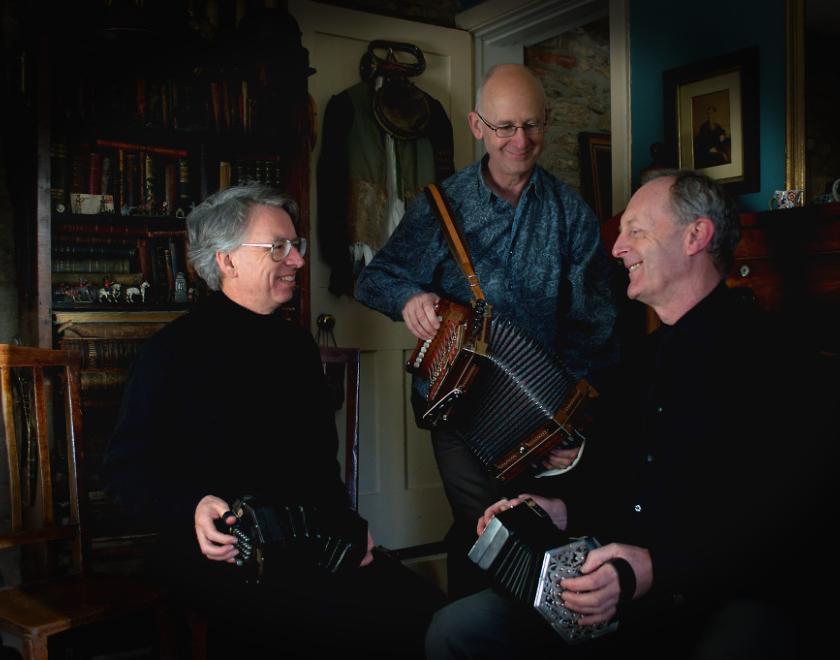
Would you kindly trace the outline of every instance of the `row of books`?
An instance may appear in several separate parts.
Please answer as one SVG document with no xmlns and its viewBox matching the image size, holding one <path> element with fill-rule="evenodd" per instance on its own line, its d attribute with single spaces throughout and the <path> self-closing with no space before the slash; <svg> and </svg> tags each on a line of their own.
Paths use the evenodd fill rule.
<svg viewBox="0 0 840 660">
<path fill-rule="evenodd" d="M 81 369 L 114 368 L 126 368 L 130 366 L 136 356 L 139 349 L 145 341 L 145 337 L 140 338 L 70 338 L 62 340 L 62 347 L 67 350 L 71 350 L 81 355 Z"/>
<path fill-rule="evenodd" d="M 214 132 L 248 134 L 255 132 L 262 118 L 267 125 L 272 118 L 265 112 L 261 114 L 263 103 L 259 96 L 265 85 L 256 85 L 248 79 L 237 75 L 223 76 L 205 74 L 192 77 L 156 79 L 147 77 L 129 78 L 108 81 L 105 91 L 83 86 L 77 91 L 79 98 L 70 110 L 74 118 L 85 123 L 117 123 L 121 125 L 189 132 Z"/>
<path fill-rule="evenodd" d="M 107 211 L 125 215 L 134 214 L 184 216 L 191 210 L 196 196 L 191 184 L 189 155 L 186 150 L 159 146 L 134 144 L 101 139 L 92 144 L 77 144 L 70 150 L 64 142 L 56 141 L 51 146 L 51 197 L 54 212 L 88 213 L 70 201 L 80 199 L 76 195 L 109 196 L 113 203 L 93 205 L 92 213 Z"/>
<path fill-rule="evenodd" d="M 74 245 L 57 244 L 57 249 L 67 254 L 78 246 L 83 255 L 52 257 L 52 271 L 54 304 L 71 306 L 99 303 L 141 304 L 150 305 L 189 302 L 189 289 L 195 286 L 197 277 L 186 258 L 186 242 L 182 232 L 181 235 L 159 236 L 135 239 L 134 246 L 116 245 Z M 91 250 L 111 250 L 130 250 L 131 256 L 106 257 L 102 256 L 85 256 L 84 252 Z"/>
<path fill-rule="evenodd" d="M 282 188 L 288 176 L 284 162 L 278 155 L 252 155 L 217 161 L 218 179 L 211 180 L 206 164 L 193 160 L 186 150 L 152 145 L 140 145 L 97 138 L 94 144 L 79 144 L 68 150 L 66 143 L 54 142 L 51 148 L 52 173 L 51 192 L 53 211 L 57 213 L 171 216 L 185 217 L 200 197 L 200 190 L 224 189 L 233 183 L 257 182 Z M 80 195 L 94 196 L 94 202 L 89 209 L 77 208 Z M 197 169 L 203 173 L 202 182 L 195 182 L 191 173 Z M 103 203 L 96 203 L 98 197 Z"/>
</svg>

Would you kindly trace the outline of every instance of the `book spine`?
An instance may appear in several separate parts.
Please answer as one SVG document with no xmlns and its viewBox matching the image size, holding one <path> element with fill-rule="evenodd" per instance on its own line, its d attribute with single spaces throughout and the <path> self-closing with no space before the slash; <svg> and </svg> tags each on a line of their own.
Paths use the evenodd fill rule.
<svg viewBox="0 0 840 660">
<path fill-rule="evenodd" d="M 151 153 L 146 153 L 144 157 L 144 175 L 143 179 L 144 201 L 144 206 L 147 213 L 152 214 L 157 212 L 156 178 L 155 174 L 154 161 Z"/>
<path fill-rule="evenodd" d="M 223 190 L 230 187 L 231 179 L 231 163 L 224 161 L 219 161 L 219 184 L 218 189 Z"/>
<path fill-rule="evenodd" d="M 151 145 L 143 145 L 119 141 L 100 139 L 96 139 L 96 145 L 102 147 L 138 152 L 140 151 L 149 152 L 162 156 L 176 158 L 184 158 L 189 155 L 187 150 L 183 149 Z"/>
<path fill-rule="evenodd" d="M 107 155 L 103 155 L 101 159 L 100 193 L 103 195 L 111 194 L 111 177 L 112 173 L 111 168 L 111 158 Z"/>
<path fill-rule="evenodd" d="M 220 132 L 222 129 L 222 123 L 223 119 L 222 114 L 222 102 L 220 84 L 214 81 L 210 83 L 210 100 L 212 115 L 213 127 L 216 132 Z"/>
<path fill-rule="evenodd" d="M 133 227 L 125 224 L 115 223 L 110 224 L 98 223 L 76 222 L 63 222 L 60 224 L 54 222 L 53 229 L 54 233 L 58 236 L 65 234 L 83 234 L 92 235 L 96 234 L 105 235 L 120 235 L 141 238 L 146 236 L 146 231 L 144 227 L 140 226 Z"/>
<path fill-rule="evenodd" d="M 137 239 L 130 236 L 111 235 L 107 236 L 87 235 L 82 234 L 64 233 L 57 231 L 55 241 L 67 245 L 71 244 L 74 245 L 130 246 L 132 247 L 137 245 Z M 60 225 L 56 225 L 57 230 Z"/>
<path fill-rule="evenodd" d="M 125 153 L 124 149 L 120 148 L 117 151 L 117 164 L 118 168 L 116 182 L 115 207 L 116 213 L 121 213 L 122 209 L 127 205 L 125 195 Z"/>
<path fill-rule="evenodd" d="M 138 157 L 136 153 L 127 153 L 126 158 L 125 187 L 126 200 L 125 205 L 130 209 L 135 208 L 138 204 L 138 198 L 136 190 L 136 182 L 138 178 Z"/>
<path fill-rule="evenodd" d="M 91 195 L 97 195 L 101 194 L 102 188 L 102 154 L 94 151 L 88 155 L 88 181 L 87 192 Z"/>
<path fill-rule="evenodd" d="M 54 258 L 94 257 L 113 258 L 122 257 L 127 258 L 134 257 L 137 253 L 137 247 L 128 245 L 77 244 L 69 244 L 53 243 L 52 252 Z"/>
<path fill-rule="evenodd" d="M 177 195 L 177 164 L 173 162 L 167 162 L 164 167 L 164 213 L 167 215 L 174 215 Z"/>
<path fill-rule="evenodd" d="M 140 125 L 145 125 L 146 115 L 146 84 L 144 79 L 138 78 L 136 82 L 136 119 Z"/>
<path fill-rule="evenodd" d="M 143 280 L 148 281 L 152 281 L 152 270 L 151 263 L 150 244 L 148 239 L 140 239 L 137 245 L 138 265 L 141 272 Z"/>
<path fill-rule="evenodd" d="M 144 342 L 145 338 L 109 339 L 86 339 L 65 339 L 60 342 L 63 349 L 72 351 L 80 356 L 82 369 L 114 368 L 126 368 L 130 366 Z"/>
<path fill-rule="evenodd" d="M 62 213 L 68 210 L 68 192 L 67 188 L 68 180 L 68 149 L 66 144 L 59 141 L 55 141 L 50 145 L 51 157 L 51 207 L 54 212 Z"/>
<path fill-rule="evenodd" d="M 94 370 L 89 369 L 80 371 L 81 391 L 86 394 L 94 391 L 122 389 L 127 379 L 127 371 L 124 369 L 116 369 Z"/>
<path fill-rule="evenodd" d="M 191 209 L 190 180 L 190 175 L 189 162 L 187 158 L 181 158 L 178 162 L 177 206 L 175 214 L 182 217 L 189 213 Z"/>
<path fill-rule="evenodd" d="M 122 274 L 131 272 L 131 259 L 127 258 L 108 258 L 92 257 L 90 258 L 54 258 L 52 261 L 52 272 L 57 273 L 120 273 Z"/>
</svg>

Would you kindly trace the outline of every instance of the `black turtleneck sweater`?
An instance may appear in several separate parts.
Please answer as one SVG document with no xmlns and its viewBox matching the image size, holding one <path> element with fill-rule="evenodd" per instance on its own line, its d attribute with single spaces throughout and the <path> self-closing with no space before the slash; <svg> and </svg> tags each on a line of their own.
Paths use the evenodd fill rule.
<svg viewBox="0 0 840 660">
<path fill-rule="evenodd" d="M 130 372 L 118 421 L 105 459 L 109 489 L 129 512 L 148 520 L 174 550 L 185 550 L 194 559 L 201 559 L 193 529 L 193 515 L 198 501 L 206 495 L 216 495 L 231 504 L 243 494 L 252 494 L 274 503 L 314 503 L 328 507 L 347 507 L 347 497 L 336 458 L 337 444 L 334 416 L 326 393 L 317 345 L 307 331 L 275 314 L 261 316 L 236 304 L 222 294 L 215 294 L 199 307 L 165 327 L 144 345 Z"/>
</svg>

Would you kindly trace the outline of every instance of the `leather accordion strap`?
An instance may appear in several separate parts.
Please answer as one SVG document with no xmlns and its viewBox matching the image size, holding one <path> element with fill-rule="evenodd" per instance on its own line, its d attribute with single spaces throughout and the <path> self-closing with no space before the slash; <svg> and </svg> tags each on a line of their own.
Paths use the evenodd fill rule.
<svg viewBox="0 0 840 660">
<path fill-rule="evenodd" d="M 468 282 L 475 300 L 484 300 L 485 296 L 481 288 L 469 255 L 464 245 L 463 240 L 452 218 L 441 192 L 435 184 L 431 183 L 426 186 L 426 193 L 443 227 L 452 253 Z"/>
</svg>

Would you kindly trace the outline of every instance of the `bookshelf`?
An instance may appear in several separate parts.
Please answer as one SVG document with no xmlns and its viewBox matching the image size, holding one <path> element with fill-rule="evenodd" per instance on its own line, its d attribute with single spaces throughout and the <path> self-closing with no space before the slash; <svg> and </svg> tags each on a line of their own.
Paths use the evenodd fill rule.
<svg viewBox="0 0 840 660">
<path fill-rule="evenodd" d="M 285 10 L 264 8 L 257 2 L 179 3 L 89 0 L 52 6 L 33 37 L 28 61 L 34 63 L 31 102 L 36 118 L 34 267 L 20 279 L 33 285 L 25 297 L 24 323 L 31 322 L 33 344 L 77 349 L 82 358 L 82 399 L 93 538 L 131 537 L 143 531 L 120 528 L 119 516 L 102 492 L 98 474 L 105 446 L 115 421 L 128 367 L 145 339 L 209 294 L 188 264 L 185 217 L 193 206 L 218 189 L 246 181 L 260 181 L 285 190 L 299 202 L 301 213 L 300 235 L 308 235 L 309 159 L 313 138 L 307 79 L 312 74 L 296 22 Z M 300 272 L 297 295 L 283 310 L 287 317 L 309 328 L 309 269 Z"/>
</svg>

